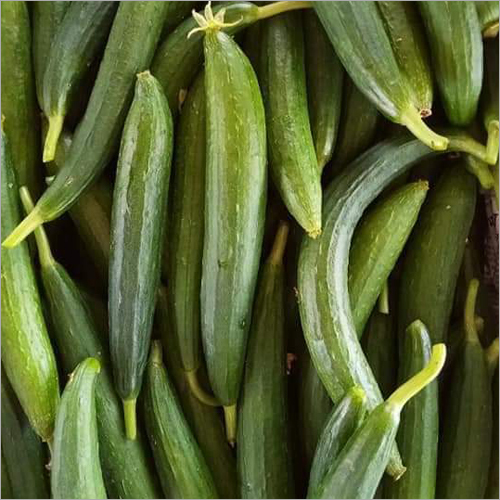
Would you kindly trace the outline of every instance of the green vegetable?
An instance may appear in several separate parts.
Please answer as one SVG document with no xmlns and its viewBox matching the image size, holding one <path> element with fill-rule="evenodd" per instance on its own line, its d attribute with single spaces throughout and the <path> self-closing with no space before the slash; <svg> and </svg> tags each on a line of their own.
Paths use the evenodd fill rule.
<svg viewBox="0 0 500 500">
<path fill-rule="evenodd" d="M 487 151 L 488 159 L 490 164 L 494 165 L 498 161 L 499 139 L 499 96 L 498 92 L 499 84 L 499 49 L 497 40 L 490 40 L 484 42 L 485 58 L 485 74 L 481 99 L 481 112 L 484 127 L 488 134 Z"/>
<path fill-rule="evenodd" d="M 173 125 L 168 103 L 157 80 L 148 71 L 138 74 L 135 96 L 125 123 L 118 162 L 112 209 L 108 308 L 110 329 L 110 350 L 116 389 L 123 402 L 127 437 L 135 439 L 136 400 L 140 390 L 149 347 L 156 295 L 160 279 L 160 270 L 173 144 Z"/>
<path fill-rule="evenodd" d="M 499 497 L 499 432 L 498 430 L 499 426 L 499 407 L 498 403 L 499 397 L 499 375 L 498 366 L 497 366 L 494 374 L 493 383 L 493 388 L 492 395 L 493 393 L 492 406 L 493 410 L 492 433 L 492 439 L 490 467 L 488 485 L 486 491 L 485 498 L 495 499 Z"/>
<path fill-rule="evenodd" d="M 497 1 L 476 1 L 474 4 L 477 11 L 478 15 L 483 37 L 488 38 L 494 38 L 498 36 L 499 26 L 499 6 Z"/>
<path fill-rule="evenodd" d="M 191 14 L 192 10 L 198 6 L 199 2 L 193 1 L 169 1 L 168 3 L 166 16 L 162 31 L 161 39 L 172 32 L 182 21 Z"/>
<path fill-rule="evenodd" d="M 1 494 L 2 498 L 14 498 L 14 495 L 10 479 L 8 475 L 7 465 L 6 464 L 6 459 L 2 450 L 1 459 L 1 473 L 0 477 L 1 485 Z"/>
</svg>

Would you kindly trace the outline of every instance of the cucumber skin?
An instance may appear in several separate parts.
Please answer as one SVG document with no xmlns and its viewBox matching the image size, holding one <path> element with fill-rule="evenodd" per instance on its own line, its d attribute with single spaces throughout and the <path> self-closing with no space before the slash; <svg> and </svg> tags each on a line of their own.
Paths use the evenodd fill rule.
<svg viewBox="0 0 500 500">
<path fill-rule="evenodd" d="M 51 463 L 51 489 L 53 498 L 86 498 L 103 499 L 107 498 L 99 460 L 99 450 L 97 426 L 95 394 L 95 383 L 101 366 L 95 358 L 88 358 L 81 362 L 71 375 L 62 395 L 57 415 L 54 436 L 53 451 Z"/>
<path fill-rule="evenodd" d="M 448 119 L 453 125 L 462 126 L 470 124 L 476 114 L 483 77 L 483 45 L 478 17 L 474 2 L 466 1 L 462 2 L 446 1 L 441 2 L 423 1 L 418 3 L 426 30 L 437 84 L 440 91 L 442 102 Z"/>
<path fill-rule="evenodd" d="M 99 176 L 115 152 L 133 93 L 136 74 L 148 67 L 159 37 L 164 18 L 166 2 L 138 1 L 120 4 L 112 26 L 104 54 L 86 111 L 76 131 L 65 163 L 52 183 L 37 202 L 36 209 L 45 221 L 53 220 L 62 214 L 75 203 L 84 190 Z"/>
<path fill-rule="evenodd" d="M 1 248 L 2 276 L 1 282 L 2 340 L 2 362 L 8 377 L 25 413 L 36 432 L 44 440 L 49 440 L 52 436 L 56 409 L 59 402 L 59 384 L 55 357 L 50 342 L 42 312 L 42 308 L 34 271 L 30 258 L 27 243 L 22 243 L 19 247 L 12 249 Z M 20 220 L 19 198 L 9 145 L 2 129 L 1 158 L 1 230 L 3 236 L 11 232 Z"/>
<path fill-rule="evenodd" d="M 173 143 L 173 125 L 168 103 L 157 80 L 149 72 L 138 75 L 135 95 L 124 128 L 117 168 L 112 207 L 108 305 L 110 332 L 110 351 L 114 374 L 115 387 L 122 400 L 136 399 L 140 390 L 149 348 L 157 288 L 160 281 L 162 248 L 163 244 Z"/>
<path fill-rule="evenodd" d="M 266 20 L 262 27 L 261 47 L 259 75 L 266 112 L 266 122 L 270 171 L 272 179 L 289 211 L 304 230 L 314 236 L 321 230 L 321 205 L 322 199 L 320 170 L 318 166 L 309 120 L 305 68 L 303 31 L 300 14 L 296 12 L 289 12 Z"/>
<path fill-rule="evenodd" d="M 8 475 L 6 460 L 2 450 L 1 459 L 1 473 L 0 477 L 1 485 L 1 494 L 2 498 L 14 498 L 14 495 L 10 479 Z M 42 496 L 39 498 L 43 498 Z"/>
<path fill-rule="evenodd" d="M 476 206 L 476 179 L 467 172 L 460 163 L 444 171 L 441 177 L 431 191 L 406 248 L 406 254 L 403 264 L 399 290 L 398 317 L 398 329 L 401 336 L 408 325 L 418 318 L 427 326 L 433 344 L 445 341 L 458 277 L 467 238 Z"/>
<path fill-rule="evenodd" d="M 478 1 L 473 3 L 477 11 L 482 31 L 484 36 L 486 30 L 496 23 L 498 27 L 499 17 L 499 7 L 497 1 Z"/>
<path fill-rule="evenodd" d="M 163 39 L 175 29 L 178 25 L 182 23 L 186 17 L 190 16 L 191 12 L 198 6 L 199 2 L 191 1 L 185 1 L 179 2 L 173 1 L 169 1 L 167 9 L 166 18 L 163 26 L 162 31 L 161 39 Z"/>
<path fill-rule="evenodd" d="M 265 119 L 263 105 L 257 80 L 249 61 L 232 39 L 222 32 L 205 35 L 205 85 L 207 100 L 207 146 L 205 217 L 205 230 L 202 271 L 201 304 L 202 337 L 210 382 L 215 395 L 223 405 L 228 406 L 236 402 L 242 377 L 253 298 L 258 271 L 264 226 L 267 181 Z M 235 97 L 230 101 L 226 98 L 229 94 Z"/>
<path fill-rule="evenodd" d="M 18 185 L 27 185 L 31 193 L 37 196 L 41 189 L 41 178 L 39 166 L 39 155 L 40 151 L 39 136 L 39 121 L 36 101 L 31 49 L 31 36 L 29 15 L 26 1 L 14 1 L 2 4 L 1 19 L 1 66 L 2 74 L 10 77 L 2 79 L 1 106 L 8 138 L 10 143 Z"/>
</svg>

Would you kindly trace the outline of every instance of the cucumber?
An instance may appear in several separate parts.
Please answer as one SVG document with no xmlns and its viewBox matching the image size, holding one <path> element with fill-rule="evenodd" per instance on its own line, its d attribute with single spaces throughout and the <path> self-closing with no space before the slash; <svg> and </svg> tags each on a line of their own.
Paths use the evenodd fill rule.
<svg viewBox="0 0 500 500">
<path fill-rule="evenodd" d="M 166 18 L 163 27 L 162 32 L 161 39 L 163 39 L 169 34 L 183 21 L 190 15 L 193 9 L 196 9 L 200 2 L 192 1 L 170 1 L 168 2 Z"/>
<path fill-rule="evenodd" d="M 358 88 L 385 115 L 391 120 L 405 126 L 419 139 L 433 149 L 443 150 L 447 148 L 448 140 L 429 129 L 423 121 L 418 109 L 414 105 L 413 89 L 404 73 L 398 65 L 391 43 L 377 8 L 376 2 L 370 1 L 359 3 L 351 1 L 343 2 L 314 2 L 313 6 L 325 29 L 341 62 Z"/>
<path fill-rule="evenodd" d="M 1 70 L 3 75 L 8 75 L 8 78 L 4 77 L 2 81 L 1 103 L 2 115 L 6 118 L 7 128 L 7 134 L 11 147 L 15 171 L 19 185 L 28 185 L 33 192 L 40 193 L 41 179 L 39 167 L 39 145 L 38 112 L 36 103 L 35 86 L 32 63 L 30 21 L 26 1 L 13 1 L 2 6 L 1 15 Z"/>
<path fill-rule="evenodd" d="M 127 437 L 135 439 L 135 408 L 147 359 L 152 327 L 156 293 L 160 279 L 162 250 L 173 145 L 173 125 L 168 103 L 157 80 L 148 71 L 138 74 L 135 96 L 125 123 L 118 162 L 112 209 L 108 307 L 110 331 L 110 350 L 116 389 L 123 402 Z"/>
<path fill-rule="evenodd" d="M 205 218 L 201 292 L 201 310 L 202 338 L 210 383 L 216 397 L 225 408 L 229 442 L 235 439 L 236 403 L 242 378 L 251 310 L 258 270 L 264 226 L 267 180 L 266 161 L 266 142 L 264 108 L 255 74 L 247 58 L 230 37 L 215 26 L 204 34 L 207 130 Z"/>
<path fill-rule="evenodd" d="M 87 358 L 79 364 L 71 375 L 62 395 L 57 415 L 55 429 L 51 468 L 51 489 L 53 498 L 84 498 L 103 499 L 107 498 L 99 458 L 99 447 L 97 429 L 95 390 L 96 379 L 100 369 L 100 362 L 94 358 Z"/>
<path fill-rule="evenodd" d="M 186 421 L 172 385 L 162 361 L 162 353 L 160 341 L 153 341 L 147 372 L 147 381 L 145 391 L 145 410 L 146 426 L 160 476 L 164 482 L 163 468 L 167 467 L 167 476 L 171 474 L 175 479 L 175 485 L 177 498 L 218 498 L 213 479 L 202 453 Z"/>
<path fill-rule="evenodd" d="M 6 461 L 3 451 L 2 450 L 1 459 L 1 472 L 0 476 L 1 486 L 1 494 L 2 498 L 15 498 L 14 495 L 11 482 L 9 477 L 7 468 Z"/>
<path fill-rule="evenodd" d="M 413 103 L 423 118 L 431 114 L 433 95 L 433 78 L 427 44 L 423 27 L 416 5 L 412 2 L 398 1 L 381 1 L 377 4 L 386 28 L 398 66 L 410 86 L 412 91 Z"/>
<path fill-rule="evenodd" d="M 462 2 L 446 1 L 439 2 L 423 1 L 418 3 L 425 27 L 429 44 L 435 76 L 447 118 L 453 125 L 462 126 L 469 125 L 476 115 L 483 77 L 483 45 L 479 21 L 474 2 L 466 1 Z"/>
<path fill-rule="evenodd" d="M 302 23 L 299 13 L 289 12 L 268 20 L 262 26 L 261 50 L 259 74 L 266 112 L 266 123 L 270 170 L 273 181 L 290 213 L 304 230 L 313 238 L 321 233 L 321 205 L 322 199 L 320 170 L 318 166 L 309 120 L 307 97 Z"/>
<path fill-rule="evenodd" d="M 18 399 L 33 428 L 44 441 L 51 441 L 56 410 L 59 400 L 59 389 L 56 362 L 43 317 L 41 303 L 33 267 L 30 258 L 27 242 L 17 248 L 9 250 L 1 248 L 1 265 L 2 363 Z M 20 219 L 17 184 L 15 177 L 10 147 L 4 132 L 2 123 L 1 160 L 1 207 L 2 211 L 1 226 L 2 236 L 12 230 Z"/>
<path fill-rule="evenodd" d="M 112 26 L 104 54 L 86 111 L 77 129 L 65 163 L 53 182 L 38 201 L 34 211 L 17 227 L 15 231 L 3 244 L 8 247 L 15 246 L 42 223 L 59 217 L 73 205 L 82 193 L 101 173 L 114 154 L 118 145 L 120 135 L 133 94 L 136 74 L 148 67 L 157 43 L 164 20 L 167 2 L 145 1 L 138 1 L 120 4 Z"/>
<path fill-rule="evenodd" d="M 406 403 L 423 389 L 437 377 L 443 367 L 446 355 L 446 349 L 444 343 L 433 346 L 431 357 L 428 364 L 418 373 L 398 388 L 389 398 L 374 409 L 349 439 L 331 466 L 320 485 L 318 498 L 372 499 L 389 461 L 391 450 L 399 425 L 401 412 Z"/>
<path fill-rule="evenodd" d="M 499 4 L 495 1 L 476 1 L 474 4 L 477 11 L 482 32 L 484 38 L 494 38 L 498 35 L 499 27 Z"/>
<path fill-rule="evenodd" d="M 498 161 L 499 138 L 499 97 L 498 93 L 499 83 L 499 49 L 497 40 L 489 40 L 484 42 L 485 58 L 485 74 L 481 100 L 481 114 L 484 127 L 488 134 L 487 149 L 489 164 L 494 164 Z"/>
<path fill-rule="evenodd" d="M 494 373 L 493 384 L 493 388 L 492 395 L 493 393 L 492 406 L 493 410 L 492 433 L 492 440 L 490 466 L 488 483 L 486 491 L 485 498 L 496 499 L 494 498 L 499 498 L 499 460 L 499 410 L 498 399 L 499 393 L 499 376 L 498 365 Z"/>
<path fill-rule="evenodd" d="M 1 391 L 1 409 L 2 463 L 2 487 L 4 479 L 4 471 L 11 491 L 10 496 L 5 496 L 2 490 L 2 498 L 49 498 L 47 483 L 48 476 L 45 468 L 46 458 L 42 442 L 33 430 L 18 403 L 5 375 L 2 370 Z"/>
<path fill-rule="evenodd" d="M 428 328 L 433 343 L 445 341 L 458 277 L 467 238 L 476 206 L 476 180 L 463 167 L 460 161 L 456 164 L 445 169 L 437 183 L 431 190 L 430 194 L 408 243 L 401 276 L 398 311 L 398 329 L 402 335 L 407 326 L 415 320 L 420 319 Z"/>
<path fill-rule="evenodd" d="M 305 11 L 304 19 L 305 63 L 306 67 L 308 103 L 311 131 L 315 148 L 318 167 L 321 172 L 326 164 L 331 160 L 335 146 L 339 124 L 342 98 L 342 86 L 344 78 L 344 73 L 341 63 L 332 49 L 327 35 L 317 17 L 313 11 Z"/>
<path fill-rule="evenodd" d="M 323 428 L 315 453 L 313 462 L 310 473 L 307 498 L 317 498 L 321 484 L 330 467 L 337 457 L 353 433 L 362 423 L 366 414 L 366 397 L 364 391 L 360 388 L 356 386 L 350 389 L 331 412 L 329 417 Z"/>
<path fill-rule="evenodd" d="M 283 260 L 289 228 L 286 223 L 282 223 L 278 229 L 273 247 L 261 273 L 252 319 L 241 398 L 239 403 L 237 459 L 241 498 L 295 498 L 292 468 L 287 403 L 286 344 L 284 322 L 284 273 Z"/>
<path fill-rule="evenodd" d="M 402 478 L 395 482 L 389 482 L 389 498 L 415 498 L 430 499 L 435 498 L 439 423 L 438 412 L 438 391 L 437 380 L 431 383 L 409 402 L 403 411 L 397 436 L 397 440 L 403 461 L 408 468 Z M 400 365 L 399 382 L 404 381 L 417 373 L 429 362 L 431 354 L 431 342 L 429 334 L 424 324 L 419 321 L 415 321 L 407 328 L 403 341 L 403 355 Z"/>
<path fill-rule="evenodd" d="M 50 47 L 43 78 L 42 91 L 42 108 L 49 122 L 49 126 L 43 153 L 43 161 L 48 162 L 54 159 L 58 139 L 61 132 L 66 114 L 76 94 L 78 87 L 93 61 L 97 56 L 106 42 L 117 6 L 114 2 L 105 1 L 101 2 L 76 2 L 71 4 L 57 30 Z"/>
</svg>

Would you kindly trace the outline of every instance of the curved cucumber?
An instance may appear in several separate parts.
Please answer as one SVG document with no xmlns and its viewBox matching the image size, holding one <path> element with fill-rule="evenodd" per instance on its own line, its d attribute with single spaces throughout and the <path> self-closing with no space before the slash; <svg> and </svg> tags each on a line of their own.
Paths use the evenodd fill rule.
<svg viewBox="0 0 500 500">
<path fill-rule="evenodd" d="M 148 71 L 138 75 L 135 95 L 124 128 L 118 162 L 112 209 L 108 308 L 110 329 L 110 350 L 116 389 L 124 404 L 126 430 L 128 438 L 135 439 L 135 404 L 140 390 L 149 348 L 156 295 L 160 279 L 160 269 L 173 144 L 173 125 L 168 103 L 158 82 Z"/>
<path fill-rule="evenodd" d="M 483 37 L 488 38 L 494 38 L 498 35 L 499 27 L 499 6 L 497 2 L 489 0 L 491 1 L 478 1 L 474 2 L 478 15 L 482 31 Z"/>
<path fill-rule="evenodd" d="M 99 448 L 97 428 L 95 393 L 95 385 L 97 376 L 100 370 L 100 362 L 94 358 L 88 358 L 81 362 L 71 375 L 62 395 L 56 420 L 51 467 L 51 489 L 53 498 L 83 498 L 103 499 L 107 498 L 99 458 Z"/>
</svg>

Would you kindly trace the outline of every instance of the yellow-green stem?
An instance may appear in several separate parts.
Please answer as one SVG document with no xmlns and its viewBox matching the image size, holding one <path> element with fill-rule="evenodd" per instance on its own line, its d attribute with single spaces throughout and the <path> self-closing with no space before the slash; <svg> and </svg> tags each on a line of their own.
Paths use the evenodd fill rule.
<svg viewBox="0 0 500 500">
<path fill-rule="evenodd" d="M 475 176 L 483 189 L 488 190 L 493 189 L 495 184 L 495 180 L 492 172 L 488 164 L 474 156 L 470 155 L 467 155 L 466 160 L 466 167 L 469 172 Z"/>
<path fill-rule="evenodd" d="M 433 150 L 441 151 L 447 149 L 449 141 L 447 138 L 436 133 L 426 125 L 417 109 L 412 106 L 402 113 L 400 120 L 401 124 L 407 127 L 410 132 L 421 141 Z"/>
<path fill-rule="evenodd" d="M 475 315 L 475 311 L 478 292 L 479 286 L 479 281 L 475 278 L 470 280 L 468 287 L 464 310 L 464 325 L 465 337 L 467 341 L 472 342 L 479 342 L 478 333 L 476 328 Z"/>
<path fill-rule="evenodd" d="M 125 425 L 125 430 L 127 439 L 131 440 L 135 440 L 137 433 L 136 410 L 136 399 L 130 399 L 128 400 L 123 400 L 124 419 Z"/>
<path fill-rule="evenodd" d="M 33 211 L 26 217 L 21 222 L 3 242 L 2 245 L 5 248 L 12 248 L 16 246 L 20 243 L 30 234 L 38 227 L 46 221 L 44 219 L 35 207 Z"/>
<path fill-rule="evenodd" d="M 493 376 L 495 370 L 498 365 L 499 357 L 499 339 L 497 336 L 490 345 L 485 352 L 485 356 L 490 376 Z"/>
<path fill-rule="evenodd" d="M 229 443 L 233 448 L 236 442 L 237 422 L 237 405 L 236 404 L 229 406 L 223 406 L 226 431 L 226 438 Z"/>
<path fill-rule="evenodd" d="M 64 116 L 59 115 L 56 115 L 48 117 L 49 126 L 45 141 L 43 153 L 43 162 L 46 163 L 54 160 L 56 152 L 58 140 L 63 128 L 64 120 Z"/>
<path fill-rule="evenodd" d="M 384 284 L 383 288 L 378 299 L 378 309 L 380 313 L 388 315 L 390 313 L 389 302 L 389 285 L 387 279 Z"/>
<path fill-rule="evenodd" d="M 201 386 L 198 379 L 197 374 L 197 370 L 193 370 L 189 371 L 186 371 L 185 374 L 191 391 L 194 396 L 201 402 L 206 405 L 215 407 L 220 406 L 220 402 L 213 396 L 207 393 Z"/>
<path fill-rule="evenodd" d="M 483 32 L 483 37 L 486 38 L 494 38 L 498 35 L 499 31 L 499 24 L 498 20 L 487 27 Z"/>
<path fill-rule="evenodd" d="M 494 165 L 497 163 L 499 151 L 499 122 L 496 120 L 492 120 L 488 126 L 488 136 L 486 148 L 487 160 L 490 165 Z"/>
<path fill-rule="evenodd" d="M 281 265 L 287 242 L 289 231 L 289 227 L 288 223 L 284 222 L 280 222 L 269 258 L 269 262 L 275 266 Z"/>
<path fill-rule="evenodd" d="M 304 1 L 278 1 L 258 8 L 258 19 L 260 20 L 268 18 L 279 14 L 284 12 L 301 9 L 310 8 L 312 7 L 312 2 Z"/>
</svg>

